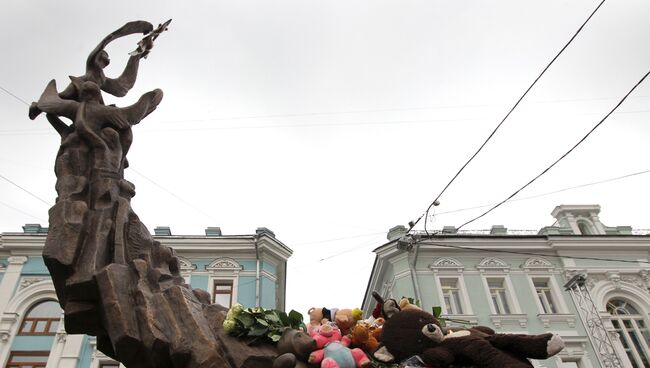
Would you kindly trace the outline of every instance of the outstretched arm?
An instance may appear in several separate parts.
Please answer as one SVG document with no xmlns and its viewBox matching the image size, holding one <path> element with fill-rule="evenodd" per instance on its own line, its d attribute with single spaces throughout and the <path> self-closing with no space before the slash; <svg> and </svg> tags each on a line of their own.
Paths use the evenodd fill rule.
<svg viewBox="0 0 650 368">
<path fill-rule="evenodd" d="M 58 118 L 58 116 L 48 113 L 47 112 L 46 117 L 47 119 L 55 130 L 58 132 L 61 137 L 65 137 L 74 130 L 74 129 Z"/>
<path fill-rule="evenodd" d="M 118 38 L 137 33 L 149 34 L 153 30 L 153 26 L 151 23 L 144 21 L 133 21 L 127 23 L 123 26 L 110 34 L 103 39 L 89 55 L 86 64 L 87 71 L 93 68 L 98 68 L 95 64 L 95 60 L 97 56 L 109 43 Z"/>
<path fill-rule="evenodd" d="M 156 89 L 141 96 L 139 100 L 134 104 L 130 106 L 126 107 L 121 110 L 126 114 L 126 118 L 130 125 L 134 125 L 137 124 L 149 114 L 155 110 L 158 105 L 161 101 L 164 93 L 160 89 Z"/>
<path fill-rule="evenodd" d="M 136 55 L 130 57 L 124 70 L 118 78 L 107 78 L 101 88 L 104 91 L 118 97 L 124 97 L 134 85 L 136 80 L 141 55 Z"/>
</svg>

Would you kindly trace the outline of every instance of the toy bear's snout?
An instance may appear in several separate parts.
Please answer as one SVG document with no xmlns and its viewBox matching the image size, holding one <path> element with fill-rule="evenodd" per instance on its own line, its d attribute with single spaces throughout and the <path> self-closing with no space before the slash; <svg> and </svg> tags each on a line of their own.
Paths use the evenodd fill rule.
<svg viewBox="0 0 650 368">
<path fill-rule="evenodd" d="M 443 334 L 441 328 L 437 325 L 433 323 L 430 323 L 422 327 L 422 333 L 428 338 L 436 342 L 441 342 L 443 339 Z"/>
</svg>

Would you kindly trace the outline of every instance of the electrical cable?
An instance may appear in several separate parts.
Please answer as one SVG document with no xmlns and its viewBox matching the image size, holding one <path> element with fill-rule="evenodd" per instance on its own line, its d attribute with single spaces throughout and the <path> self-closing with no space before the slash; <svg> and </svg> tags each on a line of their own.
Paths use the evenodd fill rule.
<svg viewBox="0 0 650 368">
<path fill-rule="evenodd" d="M 152 179 L 146 176 L 133 168 L 129 168 L 130 170 L 153 184 L 177 199 L 189 207 L 199 212 L 208 218 L 212 221 L 216 221 L 212 216 L 196 206 L 193 205 L 174 193 L 156 182 Z"/>
<path fill-rule="evenodd" d="M 0 201 L 0 204 L 13 210 L 28 216 L 32 218 L 36 219 L 45 223 L 49 222 L 48 221 L 43 219 L 44 218 L 39 217 L 24 211 L 18 208 L 12 206 L 4 202 Z"/>
<path fill-rule="evenodd" d="M 26 189 L 7 178 L 1 174 L 0 173 L 0 178 L 1 178 L 20 189 L 28 194 L 33 197 L 47 205 L 51 207 L 52 205 L 43 199 L 34 194 Z"/>
<path fill-rule="evenodd" d="M 30 106 L 31 105 L 24 100 L 19 97 L 8 90 L 1 86 L 0 87 L 1 91 L 2 90 L 9 95 L 13 97 L 17 100 L 28 106 Z"/>
<path fill-rule="evenodd" d="M 565 191 L 587 187 L 606 183 L 627 178 L 639 175 L 650 173 L 650 169 L 642 171 L 628 174 L 612 178 L 610 178 L 594 182 L 582 184 L 552 191 L 530 196 L 508 200 L 507 202 L 512 202 L 533 199 L 554 194 L 560 193 Z M 437 216 L 441 215 L 454 213 L 493 206 L 497 203 L 487 204 L 478 206 L 470 207 L 436 213 Z"/>
<path fill-rule="evenodd" d="M 472 222 L 481 218 L 500 206 L 507 201 L 512 198 L 535 181 L 542 176 L 568 155 L 591 135 L 627 98 L 648 76 L 650 73 L 650 69 L 623 97 L 595 126 L 572 147 L 555 161 L 527 183 L 509 196 L 480 215 L 460 225 L 457 229 L 459 229 Z"/>
<path fill-rule="evenodd" d="M 545 73 L 577 36 L 606 0 L 602 0 L 569 40 L 546 66 L 533 82 L 526 90 L 516 102 L 500 122 L 488 136 L 486 140 L 482 143 L 478 149 L 465 163 L 445 186 L 443 189 L 431 203 L 423 215 L 421 215 L 415 222 L 409 223 L 410 227 L 409 231 L 420 221 L 423 216 L 425 217 L 424 230 L 428 233 L 427 228 L 426 219 L 430 210 L 438 201 L 442 195 L 449 187 L 466 167 L 478 154 L 490 140 L 528 93 L 536 84 Z"/>
</svg>

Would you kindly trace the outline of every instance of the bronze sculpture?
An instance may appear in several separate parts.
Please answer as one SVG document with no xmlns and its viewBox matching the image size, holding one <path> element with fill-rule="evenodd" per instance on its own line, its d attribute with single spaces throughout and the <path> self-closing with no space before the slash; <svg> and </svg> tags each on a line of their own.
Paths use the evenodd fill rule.
<svg viewBox="0 0 650 368">
<path fill-rule="evenodd" d="M 101 91 L 120 97 L 125 96 L 135 83 L 140 60 L 148 55 L 156 38 L 168 27 L 169 21 L 154 29 L 149 22 L 138 21 L 129 23 L 107 36 L 88 56 L 85 75 L 71 78 L 71 84 L 59 93 L 54 80 L 49 82 L 39 100 L 30 106 L 29 117 L 34 120 L 42 111 L 61 138 L 61 145 L 55 161 L 57 199 L 49 214 L 50 227 L 43 253 L 43 257 L 52 277 L 60 303 L 65 313 L 65 328 L 68 333 L 84 333 L 97 336 L 97 349 L 131 367 L 271 367 L 278 352 L 271 346 L 249 347 L 224 333 L 221 326 L 227 308 L 211 303 L 207 292 L 189 287 L 179 273 L 179 262 L 172 249 L 155 241 L 130 206 L 130 200 L 135 194 L 135 186 L 124 178 L 124 169 L 128 167 L 126 156 L 133 139 L 132 128 L 153 111 L 162 100 L 162 91 L 158 89 L 146 93 L 133 105 L 125 107 L 104 104 Z M 131 55 L 123 73 L 115 79 L 105 77 L 103 70 L 109 62 L 105 46 L 115 39 L 137 33 L 146 35 Z M 72 122 L 69 126 L 61 118 L 68 118 Z"/>
</svg>

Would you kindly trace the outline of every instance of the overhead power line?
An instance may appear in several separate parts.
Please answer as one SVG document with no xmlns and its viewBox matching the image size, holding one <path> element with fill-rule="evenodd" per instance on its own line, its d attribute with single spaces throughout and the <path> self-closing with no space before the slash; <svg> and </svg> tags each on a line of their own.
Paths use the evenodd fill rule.
<svg viewBox="0 0 650 368">
<path fill-rule="evenodd" d="M 636 176 L 650 173 L 650 169 L 642 171 L 628 174 L 616 177 L 606 179 L 594 182 L 577 185 L 552 191 L 530 196 L 513 199 L 511 199 L 507 202 L 512 202 L 533 199 L 554 194 L 560 193 L 565 191 L 587 187 L 602 184 Z M 464 208 L 436 213 L 435 216 L 460 212 L 476 209 L 484 208 L 493 206 L 497 203 L 488 204 Z"/>
<path fill-rule="evenodd" d="M 597 124 L 588 131 L 586 135 L 582 137 L 579 141 L 550 165 L 543 170 L 536 176 L 509 196 L 480 215 L 464 223 L 457 228 L 459 229 L 472 222 L 479 219 L 505 203 L 546 173 L 553 167 L 572 152 L 576 148 L 582 143 L 600 126 L 604 123 L 607 119 L 627 98 L 650 74 L 649 70 L 621 99 Z"/>
<path fill-rule="evenodd" d="M 20 209 L 10 205 L 4 202 L 0 201 L 0 204 L 17 212 L 21 213 L 30 217 L 38 220 L 43 222 L 44 223 L 48 223 L 48 221 L 38 216 L 31 214 Z"/>
<path fill-rule="evenodd" d="M 130 170 L 153 184 L 186 205 L 191 208 L 195 210 L 208 218 L 212 221 L 216 221 L 212 216 L 204 211 L 198 207 L 188 202 L 168 189 L 164 187 L 152 179 L 146 176 L 140 172 L 132 168 L 129 168 Z"/>
<path fill-rule="evenodd" d="M 0 85 L 0 89 L 4 91 L 6 93 L 22 103 L 28 106 L 30 106 L 30 104 L 26 102 L 26 101 L 14 94 L 8 90 L 1 86 Z"/>
<path fill-rule="evenodd" d="M 1 178 L 18 188 L 20 189 L 34 198 L 49 206 L 53 206 L 51 204 L 33 193 L 14 182 L 4 176 L 0 174 L 0 178 Z"/>
<path fill-rule="evenodd" d="M 533 82 L 525 91 L 508 112 L 488 136 L 478 149 L 462 166 L 431 203 L 423 215 L 409 225 L 411 229 L 420 221 L 422 217 L 427 217 L 430 210 L 438 201 L 443 194 L 467 166 L 478 154 L 490 140 L 528 93 L 536 84 L 545 73 L 577 36 L 606 0 L 602 0 L 569 40 L 545 67 Z M 424 227 L 425 233 L 427 225 L 425 219 Z"/>
</svg>

